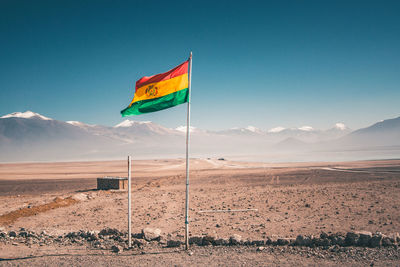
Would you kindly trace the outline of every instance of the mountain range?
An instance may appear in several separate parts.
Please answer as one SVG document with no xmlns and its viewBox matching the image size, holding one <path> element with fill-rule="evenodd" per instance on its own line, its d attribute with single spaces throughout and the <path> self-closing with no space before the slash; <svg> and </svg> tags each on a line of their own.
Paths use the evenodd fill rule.
<svg viewBox="0 0 400 267">
<path fill-rule="evenodd" d="M 145 122 L 126 120 L 112 127 L 99 125 L 92 125 L 76 121 L 58 121 L 31 111 L 11 113 L 0 117 L 0 162 L 29 161 L 93 160 L 122 158 L 129 154 L 136 158 L 177 157 L 184 157 L 186 126 L 181 126 L 174 129 L 167 128 L 149 121 Z M 286 161 L 325 160 L 339 160 L 377 158 L 391 158 L 400 156 L 400 117 L 396 118 L 385 120 L 365 128 L 353 131 L 341 123 L 337 123 L 329 130 L 318 130 L 308 126 L 293 128 L 276 127 L 268 130 L 262 130 L 252 126 L 244 128 L 235 128 L 219 131 L 210 131 L 191 127 L 191 156 L 202 157 L 227 157 L 250 160 Z"/>
</svg>

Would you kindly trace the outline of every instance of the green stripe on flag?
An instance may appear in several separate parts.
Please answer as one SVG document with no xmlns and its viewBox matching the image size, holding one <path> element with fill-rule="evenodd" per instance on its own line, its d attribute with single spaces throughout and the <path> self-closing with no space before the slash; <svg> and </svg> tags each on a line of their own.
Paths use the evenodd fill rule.
<svg viewBox="0 0 400 267">
<path fill-rule="evenodd" d="M 121 111 L 121 114 L 123 117 L 132 115 L 136 115 L 153 112 L 158 111 L 165 109 L 184 103 L 188 101 L 188 88 L 177 91 L 174 93 L 166 95 L 165 96 L 153 99 L 138 101 L 134 103 L 129 107 Z"/>
</svg>

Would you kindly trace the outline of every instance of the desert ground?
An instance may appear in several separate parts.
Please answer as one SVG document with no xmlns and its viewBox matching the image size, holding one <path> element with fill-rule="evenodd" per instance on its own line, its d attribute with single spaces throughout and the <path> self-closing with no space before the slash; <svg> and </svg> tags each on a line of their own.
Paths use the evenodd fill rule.
<svg viewBox="0 0 400 267">
<path fill-rule="evenodd" d="M 361 161 L 325 163 L 273 163 L 241 162 L 213 159 L 190 159 L 190 237 L 231 238 L 234 234 L 244 240 L 270 240 L 295 238 L 299 235 L 307 236 L 364 231 L 389 235 L 400 232 L 400 160 Z M 96 190 L 96 178 L 107 176 L 127 176 L 127 161 L 118 161 L 43 163 L 14 163 L 0 164 L 0 231 L 6 235 L 12 232 L 30 231 L 56 237 L 64 236 L 72 232 L 92 231 L 97 233 L 106 228 L 114 228 L 121 232 L 127 232 L 127 191 L 106 191 Z M 261 246 L 244 242 L 242 246 L 202 246 L 192 245 L 190 251 L 185 251 L 183 246 L 167 247 L 165 242 L 137 241 L 142 243 L 129 251 L 126 246 L 118 253 L 82 242 L 67 243 L 45 242 L 31 243 L 7 237 L 0 240 L 0 266 L 65 265 L 105 266 L 126 265 L 174 265 L 178 266 L 203 265 L 263 266 L 268 265 L 369 265 L 400 266 L 400 251 L 397 245 L 375 248 L 348 247 L 337 249 L 330 247 Z M 161 229 L 161 240 L 184 241 L 185 159 L 167 159 L 163 160 L 138 160 L 132 162 L 132 232 L 138 237 L 144 228 Z"/>
</svg>

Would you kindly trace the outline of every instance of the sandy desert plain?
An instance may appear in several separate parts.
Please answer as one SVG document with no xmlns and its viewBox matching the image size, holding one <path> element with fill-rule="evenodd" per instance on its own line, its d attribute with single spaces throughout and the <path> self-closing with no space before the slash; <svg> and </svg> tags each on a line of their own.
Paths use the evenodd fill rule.
<svg viewBox="0 0 400 267">
<path fill-rule="evenodd" d="M 127 265 L 152 266 L 200 266 L 207 265 L 238 266 L 297 265 L 334 266 L 338 265 L 355 266 L 400 266 L 399 236 L 395 234 L 400 232 L 400 160 L 361 161 L 325 163 L 253 163 L 213 159 L 191 159 L 190 186 L 190 232 L 192 245 L 188 252 L 181 243 L 184 239 L 185 159 L 168 159 L 164 160 L 135 160 L 132 164 L 132 228 L 134 244 L 132 249 L 127 249 L 127 191 L 96 191 L 96 178 L 106 176 L 127 176 L 127 160 L 96 162 L 31 163 L 0 163 L 0 266 L 77 266 L 123 266 Z M 152 242 L 151 232 L 148 236 L 141 234 L 143 228 L 160 229 L 162 235 Z M 240 209 L 252 209 L 244 212 L 231 212 Z M 201 212 L 223 210 L 227 212 Z"/>
</svg>

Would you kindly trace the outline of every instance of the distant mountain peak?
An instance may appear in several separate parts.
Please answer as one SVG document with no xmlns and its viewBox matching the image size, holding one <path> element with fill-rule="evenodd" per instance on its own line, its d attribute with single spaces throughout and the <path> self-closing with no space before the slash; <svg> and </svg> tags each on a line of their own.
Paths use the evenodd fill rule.
<svg viewBox="0 0 400 267">
<path fill-rule="evenodd" d="M 181 132 L 186 133 L 187 126 L 180 126 L 174 129 L 178 131 Z M 190 132 L 193 132 L 197 130 L 197 128 L 193 126 L 190 126 L 189 128 Z"/>
<path fill-rule="evenodd" d="M 253 126 L 250 126 L 246 127 L 246 130 L 253 132 L 259 132 L 261 131 L 257 128 Z"/>
<path fill-rule="evenodd" d="M 336 123 L 334 127 L 335 129 L 344 130 L 348 129 L 346 125 L 343 123 L 340 122 Z"/>
<path fill-rule="evenodd" d="M 150 121 L 132 121 L 128 119 L 114 126 L 114 128 L 125 127 L 130 127 L 134 125 L 149 124 L 152 122 Z"/>
<path fill-rule="evenodd" d="M 279 126 L 278 127 L 272 128 L 269 130 L 268 129 L 268 133 L 278 133 L 286 129 L 286 128 Z"/>
<path fill-rule="evenodd" d="M 14 118 L 12 117 L 19 118 L 23 118 L 27 119 L 34 118 L 39 118 L 43 120 L 51 120 L 53 119 L 44 116 L 40 114 L 30 111 L 27 111 L 23 112 L 15 112 L 5 115 L 1 117 L 0 118 Z"/>
<path fill-rule="evenodd" d="M 314 128 L 310 126 L 304 126 L 297 128 L 302 131 L 307 131 L 307 132 L 315 130 L 314 129 Z"/>
<path fill-rule="evenodd" d="M 83 126 L 88 126 L 92 127 L 96 125 L 94 125 L 86 124 L 82 122 L 76 121 L 66 121 L 66 123 L 76 126 L 82 127 Z"/>
</svg>

